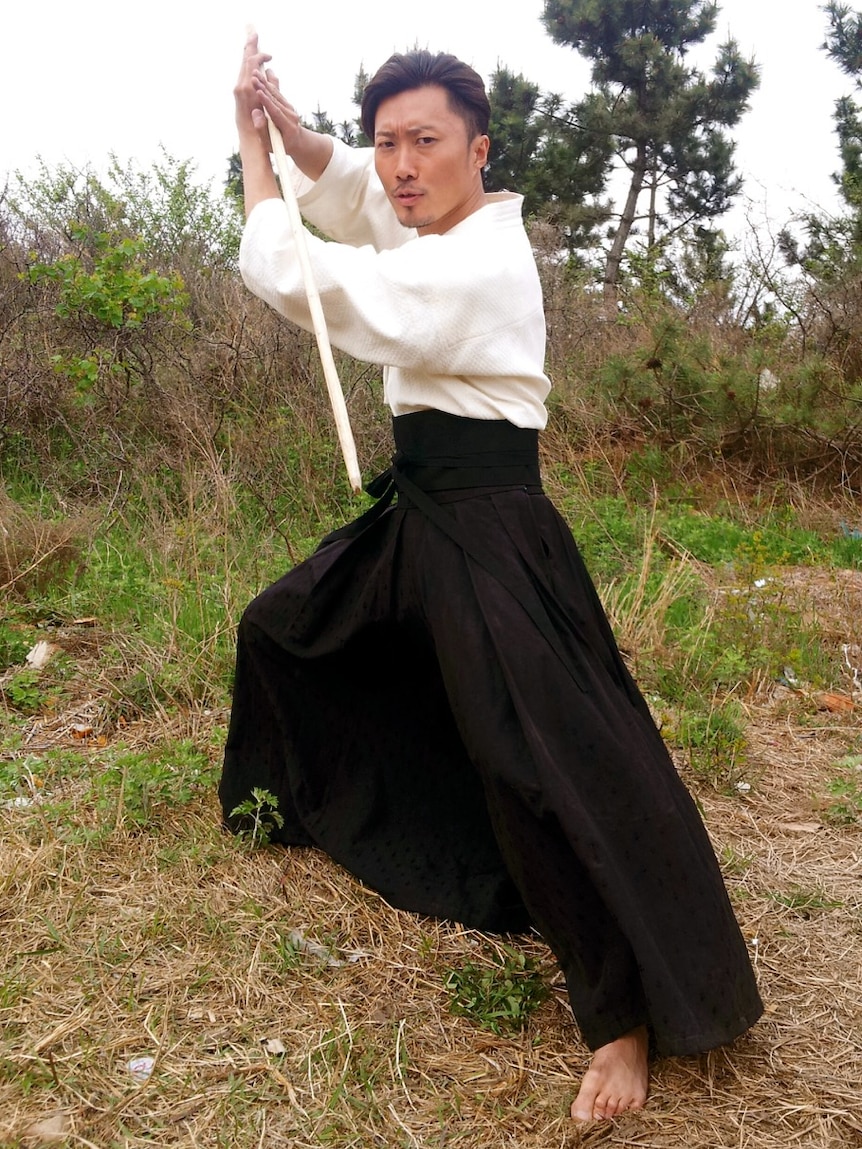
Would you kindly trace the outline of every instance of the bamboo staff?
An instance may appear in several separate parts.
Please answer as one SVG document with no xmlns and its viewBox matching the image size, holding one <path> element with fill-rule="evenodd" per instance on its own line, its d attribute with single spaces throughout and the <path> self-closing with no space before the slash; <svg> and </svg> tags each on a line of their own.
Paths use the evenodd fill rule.
<svg viewBox="0 0 862 1149">
<path fill-rule="evenodd" d="M 350 483 L 354 492 L 360 492 L 362 485 L 355 444 L 344 397 L 333 356 L 326 323 L 309 256 L 305 230 L 292 180 L 281 132 L 267 113 L 269 134 L 280 182 L 282 196 L 287 208 L 303 279 L 305 291 L 341 449 Z"/>
</svg>

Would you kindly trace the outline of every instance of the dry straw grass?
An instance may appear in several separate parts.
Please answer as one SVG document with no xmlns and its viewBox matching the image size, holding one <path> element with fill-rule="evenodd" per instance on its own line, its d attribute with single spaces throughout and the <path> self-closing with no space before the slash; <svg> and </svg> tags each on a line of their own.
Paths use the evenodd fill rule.
<svg viewBox="0 0 862 1149">
<path fill-rule="evenodd" d="M 469 962 L 491 962 L 502 940 L 394 910 L 316 851 L 250 851 L 218 829 L 215 796 L 205 789 L 186 807 L 156 807 L 143 828 L 125 817 L 122 794 L 105 809 L 82 778 L 54 781 L 33 805 L 0 809 L 0 1145 L 119 1147 L 348 1147 L 572 1149 L 579 1145 L 709 1149 L 833 1149 L 862 1145 L 862 839 L 859 824 L 836 826 L 825 817 L 827 787 L 838 761 L 860 742 L 859 713 L 819 711 L 813 699 L 772 688 L 749 701 L 752 791 L 730 797 L 694 784 L 745 935 L 750 939 L 767 1011 L 763 1021 L 731 1048 L 655 1064 L 649 1107 L 613 1122 L 576 1128 L 565 1115 L 587 1061 L 548 951 L 536 938 L 502 939 L 527 950 L 553 983 L 553 991 L 520 1034 L 500 1037 L 449 1011 L 445 972 Z M 168 725 L 132 725 L 121 734 L 130 750 L 157 748 L 184 735 L 211 747 L 226 715 L 197 713 Z M 61 714 L 48 721 L 33 719 L 16 754 L 36 779 L 42 758 L 73 740 Z M 127 1066 L 140 1055 L 155 1059 L 151 1076 L 139 1083 Z M 103 767 L 111 745 L 85 750 L 93 778 Z M 294 930 L 332 954 L 296 949 Z"/>
<path fill-rule="evenodd" d="M 5 596 L 31 591 L 49 583 L 61 572 L 78 565 L 87 539 L 92 533 L 95 516 L 83 514 L 55 520 L 44 519 L 26 512 L 8 496 L 0 483 L 0 592 Z"/>
</svg>

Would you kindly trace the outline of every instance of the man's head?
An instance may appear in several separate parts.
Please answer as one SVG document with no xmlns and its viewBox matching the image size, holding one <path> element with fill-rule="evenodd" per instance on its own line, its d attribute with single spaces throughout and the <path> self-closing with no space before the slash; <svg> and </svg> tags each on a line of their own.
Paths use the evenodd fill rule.
<svg viewBox="0 0 862 1149">
<path fill-rule="evenodd" d="M 361 126 L 369 139 L 374 140 L 376 114 L 381 101 L 406 91 L 433 85 L 441 86 L 447 93 L 451 109 L 464 121 L 469 139 L 487 134 L 490 115 L 490 106 L 482 78 L 470 67 L 452 55 L 444 53 L 433 54 L 425 50 L 417 50 L 407 53 L 396 53 L 381 66 L 365 87 L 361 103 Z"/>
<path fill-rule="evenodd" d="M 362 126 L 374 143 L 376 170 L 400 222 L 422 234 L 443 234 L 485 204 L 482 172 L 487 160 L 489 143 L 486 131 L 490 110 L 482 81 L 474 71 L 454 57 L 421 51 L 391 57 L 367 85 L 362 104 Z"/>
</svg>

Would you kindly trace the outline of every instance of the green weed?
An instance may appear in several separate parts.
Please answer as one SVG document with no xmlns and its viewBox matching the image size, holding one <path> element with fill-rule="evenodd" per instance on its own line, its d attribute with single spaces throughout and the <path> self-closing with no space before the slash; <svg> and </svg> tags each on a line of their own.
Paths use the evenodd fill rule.
<svg viewBox="0 0 862 1149">
<path fill-rule="evenodd" d="M 741 707 L 732 700 L 716 701 L 706 709 L 683 708 L 679 711 L 675 728 L 662 732 L 687 752 L 693 771 L 717 789 L 728 792 L 738 788 L 746 766 L 746 743 L 744 716 Z"/>
<path fill-rule="evenodd" d="M 162 808 L 186 805 L 197 793 L 212 786 L 214 782 L 214 772 L 207 755 L 188 741 L 167 744 L 157 753 L 119 751 L 96 777 L 94 783 L 97 809 L 116 826 L 127 824 L 142 828 L 155 824 Z"/>
<path fill-rule="evenodd" d="M 753 861 L 753 856 L 741 854 L 731 846 L 723 846 L 720 856 L 721 868 L 726 874 L 738 877 L 744 877 L 750 869 Z"/>
<path fill-rule="evenodd" d="M 303 965 L 303 955 L 295 937 L 287 933 L 283 933 L 279 930 L 276 934 L 275 940 L 272 947 L 274 959 L 273 965 L 278 974 L 299 968 Z"/>
<path fill-rule="evenodd" d="M 599 582 L 609 582 L 627 574 L 632 570 L 643 543 L 645 516 L 630 506 L 625 498 L 618 496 L 606 496 L 586 501 L 573 513 L 573 530 L 580 550 L 593 578 Z"/>
<path fill-rule="evenodd" d="M 480 1026 L 498 1034 L 523 1029 L 532 1014 L 549 995 L 549 990 L 533 960 L 523 953 L 505 946 L 503 954 L 495 953 L 489 964 L 467 963 L 446 973 L 444 983 L 451 996 L 450 1011 L 456 1015 L 468 1017 Z"/>
<path fill-rule="evenodd" d="M 754 567 L 762 568 L 790 563 L 799 565 L 828 560 L 828 547 L 816 533 L 791 524 L 778 518 L 766 518 L 755 527 L 716 513 L 707 514 L 689 507 L 686 511 L 669 514 L 664 524 L 664 530 L 668 538 L 700 560 L 716 565 L 727 564 L 741 569 L 741 579 Z"/>
<path fill-rule="evenodd" d="M 862 532 L 849 528 L 844 525 L 840 534 L 830 543 L 830 550 L 836 566 L 851 569 L 862 569 Z"/>
<path fill-rule="evenodd" d="M 23 625 L 5 621 L 0 621 L 0 672 L 10 667 L 24 663 L 26 657 L 33 644 L 32 636 Z"/>
<path fill-rule="evenodd" d="M 26 668 L 16 672 L 0 686 L 0 697 L 11 707 L 26 714 L 38 713 L 43 707 L 46 699 L 46 695 L 42 688 L 40 670 L 33 668 Z"/>
<path fill-rule="evenodd" d="M 64 748 L 46 750 L 37 755 L 20 753 L 20 745 L 16 745 L 12 738 L 5 743 L 9 755 L 0 755 L 0 801 L 14 801 L 16 797 L 31 796 L 40 792 L 44 800 L 51 797 L 55 789 L 77 779 L 88 777 L 90 772 L 89 764 L 85 756 L 78 752 Z"/>
<path fill-rule="evenodd" d="M 268 846 L 273 832 L 283 826 L 284 818 L 278 810 L 278 799 L 268 790 L 256 787 L 252 791 L 252 796 L 236 806 L 230 813 L 230 817 L 239 819 L 237 831 L 239 837 L 251 850 Z"/>
<path fill-rule="evenodd" d="M 704 597 L 669 612 L 669 649 L 674 656 L 658 669 L 659 690 L 672 701 L 680 702 L 697 693 L 711 695 L 717 691 L 728 693 L 755 686 L 762 681 L 783 678 L 788 668 L 804 682 L 820 685 L 834 673 L 830 651 L 824 647 L 817 625 L 804 622 L 798 609 L 791 603 L 781 571 L 768 565 L 761 542 L 756 534 L 737 545 L 730 579 L 720 588 L 714 603 Z"/>
<path fill-rule="evenodd" d="M 808 918 L 813 911 L 825 910 L 839 908 L 843 905 L 842 901 L 832 898 L 819 888 L 807 889 L 800 887 L 793 887 L 785 892 L 772 892 L 768 895 L 778 904 L 796 913 L 802 917 Z"/>
<path fill-rule="evenodd" d="M 824 813 L 826 821 L 837 826 L 844 826 L 856 823 L 862 816 L 862 755 L 854 754 L 836 761 L 837 775 L 827 784 L 827 791 L 831 800 Z"/>
</svg>

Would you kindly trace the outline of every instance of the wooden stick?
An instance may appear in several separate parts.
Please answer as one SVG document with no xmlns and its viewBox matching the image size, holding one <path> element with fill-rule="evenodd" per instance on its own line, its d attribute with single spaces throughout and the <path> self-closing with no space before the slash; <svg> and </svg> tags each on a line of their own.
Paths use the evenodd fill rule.
<svg viewBox="0 0 862 1149">
<path fill-rule="evenodd" d="M 267 114 L 270 139 L 280 181 L 282 196 L 286 204 L 299 260 L 309 308 L 340 445 L 352 489 L 356 493 L 363 489 L 355 444 L 344 397 L 333 356 L 325 319 L 307 247 L 306 234 L 293 184 L 281 132 Z"/>
</svg>

